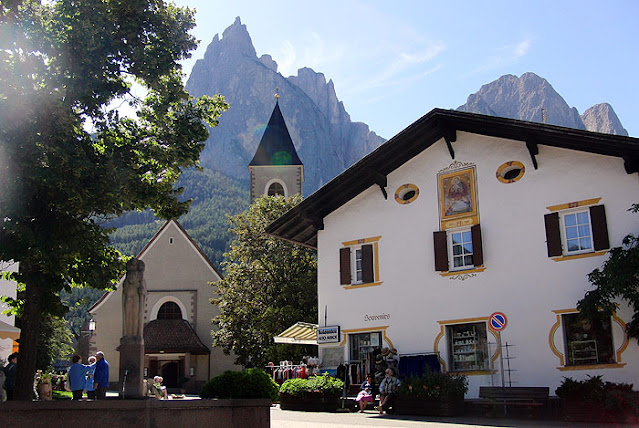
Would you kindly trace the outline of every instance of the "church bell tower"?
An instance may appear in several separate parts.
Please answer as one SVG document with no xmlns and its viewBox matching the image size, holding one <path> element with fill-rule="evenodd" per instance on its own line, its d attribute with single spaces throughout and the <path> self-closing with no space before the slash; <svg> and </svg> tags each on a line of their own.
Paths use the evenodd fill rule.
<svg viewBox="0 0 639 428">
<path fill-rule="evenodd" d="M 286 197 L 296 194 L 302 194 L 302 185 L 304 181 L 304 168 L 294 146 L 279 106 L 279 95 L 276 94 L 276 104 L 254 156 L 249 165 L 251 188 L 251 204 L 257 198 L 263 195 L 273 195 L 280 194 Z"/>
</svg>

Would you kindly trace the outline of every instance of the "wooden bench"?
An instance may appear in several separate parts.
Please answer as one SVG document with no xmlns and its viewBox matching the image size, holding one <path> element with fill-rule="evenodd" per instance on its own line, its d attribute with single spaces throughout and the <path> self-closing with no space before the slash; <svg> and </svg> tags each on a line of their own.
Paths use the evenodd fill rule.
<svg viewBox="0 0 639 428">
<path fill-rule="evenodd" d="M 545 406 L 549 398 L 549 387 L 498 387 L 480 386 L 479 392 L 479 396 L 482 400 L 479 404 L 493 406 L 493 410 L 498 406 L 503 406 L 505 415 L 508 407 L 517 406 L 534 409 L 536 415 L 536 410 Z"/>
</svg>

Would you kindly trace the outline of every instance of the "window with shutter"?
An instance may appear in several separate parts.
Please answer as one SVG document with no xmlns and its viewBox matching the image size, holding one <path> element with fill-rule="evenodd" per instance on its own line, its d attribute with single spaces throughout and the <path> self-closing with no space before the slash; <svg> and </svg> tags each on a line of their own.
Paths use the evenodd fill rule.
<svg viewBox="0 0 639 428">
<path fill-rule="evenodd" d="M 548 256 L 550 257 L 579 255 L 607 249 L 609 248 L 609 240 L 604 205 L 599 205 L 562 210 L 544 215 Z"/>
<path fill-rule="evenodd" d="M 483 265 L 483 251 L 481 231 L 480 225 L 478 224 L 470 228 L 463 228 L 445 231 L 438 231 L 434 232 L 435 270 L 441 272 L 463 270 L 469 270 Z"/>
<path fill-rule="evenodd" d="M 378 278 L 378 242 L 381 237 L 372 237 L 343 243 L 344 247 L 340 249 L 340 285 L 377 285 L 381 284 Z"/>
</svg>

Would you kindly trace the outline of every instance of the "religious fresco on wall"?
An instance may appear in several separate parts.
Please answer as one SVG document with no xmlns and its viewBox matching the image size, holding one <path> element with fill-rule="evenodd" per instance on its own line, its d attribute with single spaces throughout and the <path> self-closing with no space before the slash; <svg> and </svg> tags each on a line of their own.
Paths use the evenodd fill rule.
<svg viewBox="0 0 639 428">
<path fill-rule="evenodd" d="M 439 197 L 440 211 L 440 219 L 443 230 L 455 227 L 473 225 L 478 223 L 477 208 L 477 195 L 475 179 L 475 167 L 455 162 L 438 174 Z"/>
</svg>

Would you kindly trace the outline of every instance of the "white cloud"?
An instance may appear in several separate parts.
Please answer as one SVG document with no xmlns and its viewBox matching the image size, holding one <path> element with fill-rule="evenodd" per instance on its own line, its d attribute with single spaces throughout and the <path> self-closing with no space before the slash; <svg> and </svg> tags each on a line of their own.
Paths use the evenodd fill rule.
<svg viewBox="0 0 639 428">
<path fill-rule="evenodd" d="M 507 44 L 496 49 L 494 54 L 490 56 L 482 63 L 478 65 L 468 72 L 461 76 L 465 78 L 484 72 L 494 70 L 504 66 L 511 65 L 527 55 L 533 44 L 534 39 L 531 37 L 526 37 L 525 39 L 514 44 Z"/>
</svg>

